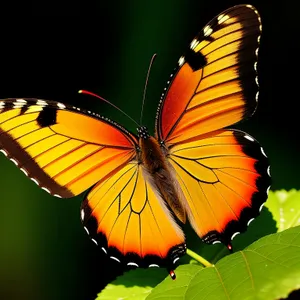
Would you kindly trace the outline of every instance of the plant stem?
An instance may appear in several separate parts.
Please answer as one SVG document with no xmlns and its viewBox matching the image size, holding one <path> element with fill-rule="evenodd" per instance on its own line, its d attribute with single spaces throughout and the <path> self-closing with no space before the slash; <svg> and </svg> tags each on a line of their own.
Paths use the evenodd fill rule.
<svg viewBox="0 0 300 300">
<path fill-rule="evenodd" d="M 211 267 L 214 265 L 212 264 L 208 261 L 202 257 L 191 250 L 189 249 L 187 249 L 186 253 L 191 257 L 196 260 L 200 263 L 206 267 Z"/>
</svg>

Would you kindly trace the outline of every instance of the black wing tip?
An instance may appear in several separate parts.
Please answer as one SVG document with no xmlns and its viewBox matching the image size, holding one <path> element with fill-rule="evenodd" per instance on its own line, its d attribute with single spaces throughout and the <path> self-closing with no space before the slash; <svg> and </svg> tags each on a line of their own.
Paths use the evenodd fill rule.
<svg viewBox="0 0 300 300">
<path fill-rule="evenodd" d="M 240 80 L 239 82 L 242 88 L 244 100 L 247 105 L 246 109 L 244 113 L 243 120 L 247 119 L 255 113 L 257 107 L 259 92 L 257 71 L 257 67 L 260 39 L 262 28 L 260 15 L 257 9 L 253 5 L 247 4 L 242 4 L 233 6 L 222 12 L 211 21 L 209 25 L 216 28 L 216 30 L 224 25 L 219 22 L 220 16 L 227 16 L 230 18 L 238 17 L 244 28 L 243 29 L 245 36 L 242 37 L 243 41 L 240 46 L 239 53 L 237 58 L 239 67 L 238 70 Z"/>
</svg>

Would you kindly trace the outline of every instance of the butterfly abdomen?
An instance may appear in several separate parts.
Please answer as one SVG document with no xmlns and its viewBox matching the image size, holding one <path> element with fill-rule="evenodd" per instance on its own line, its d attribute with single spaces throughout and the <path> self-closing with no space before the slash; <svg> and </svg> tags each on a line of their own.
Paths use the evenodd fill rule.
<svg viewBox="0 0 300 300">
<path fill-rule="evenodd" d="M 186 214 L 185 209 L 182 204 L 180 200 L 180 196 L 178 190 L 175 186 L 176 183 L 171 175 L 165 156 L 160 147 L 156 139 L 152 137 L 148 137 L 147 139 L 143 138 L 140 138 L 141 156 L 140 158 L 146 172 L 149 182 L 152 186 L 154 190 L 158 191 L 159 193 L 177 217 L 181 222 L 185 223 L 186 219 Z"/>
</svg>

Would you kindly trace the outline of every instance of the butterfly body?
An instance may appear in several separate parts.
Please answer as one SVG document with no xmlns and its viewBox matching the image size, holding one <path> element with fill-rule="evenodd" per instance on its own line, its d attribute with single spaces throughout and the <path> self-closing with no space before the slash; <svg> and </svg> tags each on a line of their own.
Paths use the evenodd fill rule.
<svg viewBox="0 0 300 300">
<path fill-rule="evenodd" d="M 271 182 L 269 161 L 264 150 L 255 138 L 242 131 L 227 127 L 249 117 L 255 112 L 258 101 L 257 59 L 261 30 L 261 21 L 258 11 L 251 5 L 237 5 L 224 11 L 210 21 L 193 39 L 186 54 L 180 58 L 163 92 L 156 115 L 155 137 L 150 136 L 146 127 L 139 127 L 137 135 L 127 130 L 119 124 L 93 112 L 59 102 L 32 98 L 13 98 L 0 100 L 0 151 L 16 165 L 27 176 L 41 188 L 52 195 L 62 198 L 74 197 L 89 189 L 83 200 L 80 211 L 81 222 L 93 242 L 111 259 L 127 267 L 167 267 L 174 279 L 174 265 L 186 251 L 185 236 L 180 225 L 188 221 L 198 236 L 207 244 L 223 243 L 232 250 L 231 242 L 237 235 L 245 231 L 249 225 L 259 214 L 267 198 Z"/>
<path fill-rule="evenodd" d="M 141 163 L 144 168 L 144 170 L 147 179 L 155 191 L 159 193 L 159 194 L 176 216 L 182 223 L 186 223 L 186 214 L 184 202 L 185 202 L 184 197 L 179 184 L 174 176 L 172 176 L 172 169 L 166 158 L 167 152 L 166 147 L 155 138 L 149 135 L 149 134 L 145 126 L 138 128 L 139 138 L 139 142 L 141 154 Z"/>
</svg>

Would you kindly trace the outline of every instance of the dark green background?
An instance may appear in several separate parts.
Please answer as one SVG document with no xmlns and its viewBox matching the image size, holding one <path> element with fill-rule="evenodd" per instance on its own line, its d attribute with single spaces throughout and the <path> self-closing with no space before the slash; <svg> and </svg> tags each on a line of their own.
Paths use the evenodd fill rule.
<svg viewBox="0 0 300 300">
<path fill-rule="evenodd" d="M 76 94 L 79 89 L 88 89 L 105 97 L 128 113 L 135 119 L 139 119 L 145 77 L 150 59 L 154 53 L 159 54 L 153 66 L 148 88 L 145 108 L 144 123 L 152 129 L 157 105 L 162 91 L 177 61 L 197 32 L 214 16 L 232 5 L 242 3 L 237 1 L 170 1 L 119 1 L 90 2 L 38 1 L 26 7 L 27 11 L 20 11 L 11 18 L 1 21 L 1 42 L 0 63 L 1 81 L 0 98 L 13 97 L 31 97 L 49 99 L 73 104 L 94 110 L 117 121 L 134 132 L 136 126 L 114 109 L 91 97 Z M 67 200 L 54 198 L 41 190 L 1 154 L 0 164 L 0 299 L 93 299 L 105 284 L 120 273 L 114 262 L 106 260 L 87 236 L 80 222 L 79 209 L 83 195 Z M 248 1 L 260 11 L 263 24 L 259 64 L 260 95 L 258 111 L 250 120 L 236 127 L 245 130 L 260 141 L 270 159 L 273 182 L 272 189 L 300 188 L 297 170 L 299 163 L 299 115 L 296 105 L 299 101 L 299 41 L 298 9 L 292 6 L 292 1 L 285 0 L 279 6 L 273 1 Z"/>
</svg>

